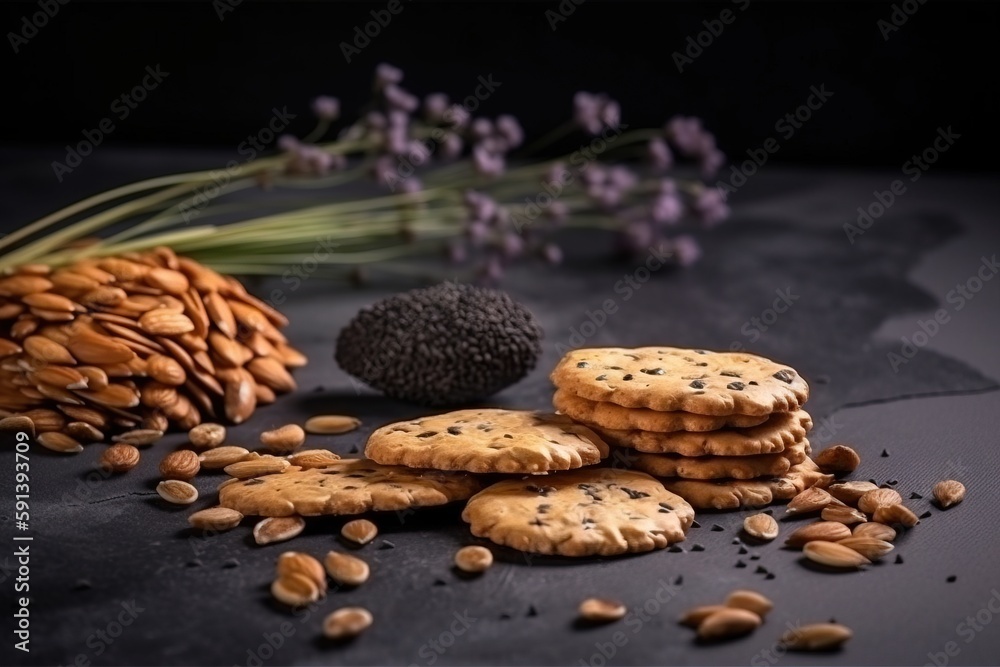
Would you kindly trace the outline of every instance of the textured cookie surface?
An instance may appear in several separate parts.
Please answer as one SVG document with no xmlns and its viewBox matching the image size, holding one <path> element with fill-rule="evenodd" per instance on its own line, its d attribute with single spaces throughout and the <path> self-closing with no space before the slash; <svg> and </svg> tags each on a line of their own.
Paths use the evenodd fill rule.
<svg viewBox="0 0 1000 667">
<path fill-rule="evenodd" d="M 729 429 L 705 432 L 678 432 L 663 433 L 633 430 L 621 431 L 595 428 L 608 442 L 648 453 L 670 453 L 693 457 L 702 456 L 744 456 L 779 453 L 804 439 L 812 425 L 811 417 L 803 410 L 790 413 L 776 413 L 764 424 L 744 429 Z"/>
<path fill-rule="evenodd" d="M 627 408 L 613 403 L 602 401 L 593 401 L 577 396 L 566 390 L 558 389 L 554 394 L 553 405 L 559 411 L 577 421 L 607 429 L 624 430 L 640 430 L 658 432 L 686 431 L 695 432 L 712 431 L 729 427 L 744 428 L 758 425 L 768 420 L 768 415 L 735 415 L 717 416 L 703 415 L 680 411 L 658 411 L 645 408 Z"/>
<path fill-rule="evenodd" d="M 462 473 L 414 469 L 398 466 L 383 466 L 367 459 L 343 459 L 321 468 L 307 469 L 292 468 L 285 472 L 236 482 L 231 480 L 219 488 L 219 504 L 247 515 L 268 516 L 287 516 L 295 514 L 304 516 L 356 514 L 368 511 L 399 510 L 415 507 L 441 505 L 457 500 L 467 499 L 483 487 L 475 476 Z"/>
<path fill-rule="evenodd" d="M 375 431 L 368 440 L 364 454 L 372 460 L 385 464 L 444 470 L 462 470 L 480 473 L 541 473 L 556 470 L 565 470 L 595 464 L 608 456 L 608 446 L 593 430 L 572 421 L 568 416 L 537 412 L 494 409 L 457 411 L 388 425 Z"/>
<path fill-rule="evenodd" d="M 680 497 L 667 491 L 661 483 L 644 473 L 606 468 L 589 468 L 524 479 L 505 480 L 483 490 L 469 501 L 462 515 L 475 535 L 518 550 L 540 554 L 571 556 L 611 555 L 660 549 L 683 539 L 694 518 L 693 508 Z"/>
<path fill-rule="evenodd" d="M 778 501 L 787 501 L 805 489 L 813 486 L 826 487 L 834 480 L 833 476 L 820 473 L 810 459 L 806 459 L 803 463 L 792 467 L 788 472 L 779 477 L 748 480 L 715 480 L 666 479 L 662 480 L 664 487 L 682 497 L 696 509 L 718 509 L 725 510 L 763 506 Z"/>
<path fill-rule="evenodd" d="M 798 409 L 808 399 L 808 385 L 793 369 L 759 356 L 744 353 L 716 352 L 665 347 L 595 348 L 574 350 L 564 356 L 550 376 L 556 386 L 589 400 L 610 402 L 629 408 L 648 408 L 660 411 L 682 411 L 706 415 L 764 415 Z"/>
<path fill-rule="evenodd" d="M 721 456 L 687 457 L 663 454 L 632 453 L 630 459 L 632 468 L 657 477 L 709 480 L 728 478 L 743 480 L 761 477 L 774 477 L 783 475 L 794 465 L 801 463 L 806 458 L 806 444 L 804 440 L 777 454 L 767 454 L 751 456 Z"/>
</svg>

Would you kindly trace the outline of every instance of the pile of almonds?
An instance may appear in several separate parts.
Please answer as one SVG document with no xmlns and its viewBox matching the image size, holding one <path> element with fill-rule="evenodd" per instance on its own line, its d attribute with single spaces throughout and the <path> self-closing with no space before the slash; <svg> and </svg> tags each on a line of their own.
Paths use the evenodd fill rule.
<svg viewBox="0 0 1000 667">
<path fill-rule="evenodd" d="M 307 359 L 290 345 L 279 329 L 287 325 L 285 316 L 253 296 L 237 281 L 162 247 L 146 253 L 82 260 L 56 269 L 42 264 L 20 266 L 0 281 L 0 417 L 23 414 L 33 421 L 41 445 L 60 452 L 79 452 L 84 442 L 105 440 L 110 433 L 122 433 L 119 442 L 134 445 L 149 444 L 172 426 L 187 430 L 212 417 L 242 423 L 262 404 L 273 402 L 277 393 L 292 391 L 296 385 L 288 369 L 304 365 Z"/>
</svg>

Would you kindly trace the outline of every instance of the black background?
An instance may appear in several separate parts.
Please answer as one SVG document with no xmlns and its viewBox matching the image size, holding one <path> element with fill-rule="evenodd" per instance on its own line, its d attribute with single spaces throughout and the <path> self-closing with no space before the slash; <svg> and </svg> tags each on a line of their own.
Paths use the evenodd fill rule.
<svg viewBox="0 0 1000 667">
<path fill-rule="evenodd" d="M 70 144 L 108 115 L 111 101 L 140 82 L 145 66 L 158 64 L 171 75 L 106 139 L 107 145 L 214 146 L 230 149 L 269 120 L 273 106 L 299 115 L 289 131 L 304 135 L 311 127 L 308 102 L 319 93 L 340 96 L 349 119 L 366 100 L 374 66 L 386 61 L 406 70 L 404 85 L 419 95 L 441 90 L 460 98 L 472 92 L 478 76 L 490 74 L 503 85 L 478 111 L 484 114 L 514 113 L 534 137 L 567 119 L 575 90 L 605 91 L 622 102 L 626 124 L 655 127 L 676 113 L 701 115 L 732 157 L 774 135 L 774 122 L 806 100 L 810 86 L 824 84 L 835 96 L 837 113 L 820 112 L 774 156 L 774 162 L 897 167 L 932 140 L 939 126 L 953 125 L 958 133 L 976 127 L 980 140 L 960 143 L 938 167 L 943 170 L 989 168 L 997 136 L 990 86 L 998 12 L 997 3 L 909 2 L 917 11 L 885 40 L 877 21 L 891 19 L 891 3 L 785 3 L 752 1 L 744 12 L 734 3 L 615 3 L 590 0 L 581 4 L 553 29 L 545 12 L 558 10 L 559 2 L 482 3 L 402 2 L 402 11 L 348 64 L 339 47 L 387 3 L 267 3 L 246 1 L 219 16 L 212 2 L 160 3 L 97 3 L 73 0 L 14 54 L 7 33 L 20 30 L 23 16 L 39 11 L 35 3 L 6 3 L 2 9 L 4 75 L 11 121 L 0 125 L 0 141 L 9 144 Z M 737 18 L 680 74 L 671 57 L 729 7 Z"/>
</svg>

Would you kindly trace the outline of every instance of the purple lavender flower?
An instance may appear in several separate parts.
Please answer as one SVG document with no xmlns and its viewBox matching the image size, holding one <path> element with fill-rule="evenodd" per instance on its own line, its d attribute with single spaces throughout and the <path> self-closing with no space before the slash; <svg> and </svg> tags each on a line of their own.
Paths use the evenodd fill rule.
<svg viewBox="0 0 1000 667">
<path fill-rule="evenodd" d="M 702 253 L 699 245 L 695 239 L 688 235 L 684 235 L 674 238 L 671 242 L 671 247 L 675 260 L 680 266 L 687 267 L 693 265 L 701 257 Z"/>
<path fill-rule="evenodd" d="M 385 146 L 387 151 L 394 155 L 401 155 L 405 153 L 408 147 L 409 139 L 406 126 L 392 125 L 387 130 L 385 136 Z"/>
<path fill-rule="evenodd" d="M 648 143 L 647 152 L 654 169 L 662 171 L 669 169 L 673 164 L 673 156 L 666 141 L 660 138 L 654 138 Z"/>
<path fill-rule="evenodd" d="M 409 113 L 415 111 L 419 106 L 419 99 L 402 88 L 394 84 L 389 84 L 383 90 L 386 102 L 389 106 Z"/>
<path fill-rule="evenodd" d="M 281 135 L 276 142 L 279 149 L 285 152 L 291 152 L 295 150 L 299 147 L 300 143 L 299 139 L 291 135 Z"/>
<path fill-rule="evenodd" d="M 496 121 L 496 130 L 507 142 L 510 148 L 516 148 L 522 144 L 524 137 L 523 129 L 515 117 L 510 115 L 500 115 Z"/>
<path fill-rule="evenodd" d="M 412 140 L 407 144 L 406 158 L 415 166 L 421 166 L 427 164 L 430 160 L 431 152 L 427 145 L 420 141 L 416 140 Z"/>
<path fill-rule="evenodd" d="M 703 177 L 708 178 L 714 177 L 718 171 L 726 162 L 726 157 L 724 153 L 716 148 L 700 159 L 700 169 Z"/>
<path fill-rule="evenodd" d="M 461 137 L 453 132 L 446 132 L 441 139 L 441 151 L 443 156 L 447 159 L 455 159 L 461 155 L 463 144 Z"/>
<path fill-rule="evenodd" d="M 684 154 L 689 156 L 698 154 L 702 146 L 702 130 L 701 121 L 694 117 L 686 117 L 677 115 L 670 119 L 667 124 L 665 130 L 668 139 Z"/>
<path fill-rule="evenodd" d="M 483 117 L 479 117 L 472 121 L 470 130 L 473 137 L 477 139 L 484 139 L 491 136 L 494 131 L 493 123 L 487 118 Z"/>
<path fill-rule="evenodd" d="M 578 91 L 574 97 L 574 110 L 573 119 L 576 124 L 591 135 L 597 135 L 606 127 L 614 129 L 620 125 L 620 105 L 605 94 L 594 94 L 584 91 Z"/>
<path fill-rule="evenodd" d="M 569 216 L 569 208 L 565 202 L 559 201 L 554 201 L 545 209 L 545 215 L 555 223 L 561 223 Z"/>
<path fill-rule="evenodd" d="M 524 240 L 518 233 L 507 233 L 502 237 L 501 246 L 501 252 L 507 260 L 514 259 L 521 255 L 524 249 Z"/>
<path fill-rule="evenodd" d="M 389 187 L 397 178 L 395 160 L 386 154 L 377 158 L 372 168 L 372 174 L 375 181 L 384 187 Z"/>
<path fill-rule="evenodd" d="M 403 78 L 403 74 L 402 70 L 386 63 L 381 63 L 376 68 L 374 85 L 376 89 L 382 89 L 391 84 L 397 84 L 401 82 Z"/>
<path fill-rule="evenodd" d="M 419 178 L 414 177 L 410 177 L 402 180 L 399 184 L 399 189 L 402 193 L 409 194 L 414 194 L 422 191 L 423 185 Z"/>
<path fill-rule="evenodd" d="M 340 112 L 340 104 L 338 99 L 330 96 L 319 96 L 312 101 L 312 110 L 315 116 L 320 119 L 328 122 L 336 120 L 339 116 Z"/>
<path fill-rule="evenodd" d="M 720 191 L 715 188 L 708 187 L 704 189 L 697 195 L 693 204 L 693 209 L 706 227 L 711 227 L 726 219 L 729 214 L 729 209 Z"/>
<path fill-rule="evenodd" d="M 477 173 L 485 176 L 496 177 L 503 173 L 505 166 L 505 161 L 503 155 L 492 153 L 479 146 L 473 147 L 473 165 Z"/>
<path fill-rule="evenodd" d="M 454 128 L 459 129 L 465 128 L 469 122 L 471 115 L 465 107 L 457 104 L 453 104 L 443 113 L 443 121 Z"/>
<path fill-rule="evenodd" d="M 433 93 L 426 96 L 424 100 L 424 111 L 425 117 L 428 122 L 435 123 L 440 122 L 443 118 L 449 106 L 449 100 L 447 95 L 443 93 Z"/>
<path fill-rule="evenodd" d="M 657 197 L 653 202 L 650 215 L 653 221 L 658 224 L 671 225 L 678 223 L 682 217 L 683 211 L 683 206 L 679 198 L 674 194 L 665 194 Z"/>
<path fill-rule="evenodd" d="M 557 265 L 561 263 L 563 259 L 563 254 L 560 247 L 551 243 L 543 245 L 542 252 L 542 256 L 545 261 L 553 265 Z"/>
<path fill-rule="evenodd" d="M 374 129 L 378 130 L 383 129 L 387 126 L 387 120 L 385 115 L 378 111 L 369 111 L 366 115 L 364 120 L 369 129 Z"/>
<path fill-rule="evenodd" d="M 615 165 L 608 170 L 607 175 L 607 183 L 611 186 L 617 189 L 626 191 L 632 189 L 638 183 L 638 178 L 633 172 L 623 165 Z"/>
<path fill-rule="evenodd" d="M 452 240 L 447 246 L 447 254 L 450 261 L 455 264 L 460 264 L 465 262 L 468 257 L 468 253 L 465 244 L 458 240 Z"/>
</svg>

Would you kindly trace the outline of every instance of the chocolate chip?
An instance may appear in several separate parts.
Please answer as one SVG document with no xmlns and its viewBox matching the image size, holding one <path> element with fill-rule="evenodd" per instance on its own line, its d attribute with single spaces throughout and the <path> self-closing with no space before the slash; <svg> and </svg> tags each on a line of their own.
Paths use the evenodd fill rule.
<svg viewBox="0 0 1000 667">
<path fill-rule="evenodd" d="M 931 511 L 928 510 L 919 516 L 920 519 L 924 519 L 928 518 L 932 515 Z"/>
<path fill-rule="evenodd" d="M 697 389 L 702 389 L 706 386 L 705 385 L 701 380 L 693 380 L 689 385 L 690 388 Z"/>
<path fill-rule="evenodd" d="M 889 453 L 887 449 L 883 449 L 881 453 L 881 457 L 889 457 Z"/>
<path fill-rule="evenodd" d="M 633 379 L 633 375 L 631 374 L 627 374 L 623 376 L 622 380 L 625 381 L 630 381 Z"/>
<path fill-rule="evenodd" d="M 610 366 L 612 367 L 607 367 L 611 370 L 623 370 L 623 368 L 616 366 Z"/>
<path fill-rule="evenodd" d="M 792 371 L 786 370 L 781 370 L 773 374 L 772 378 L 773 377 L 779 380 L 790 384 L 794 380 L 794 375 Z"/>
<path fill-rule="evenodd" d="M 720 532 L 724 531 L 724 529 L 721 525 L 717 524 L 713 524 L 710 530 L 714 532 Z"/>
<path fill-rule="evenodd" d="M 201 567 L 204 563 L 199 559 L 194 559 L 186 563 L 185 566 L 191 568 Z"/>
<path fill-rule="evenodd" d="M 736 568 L 745 568 L 747 567 L 746 563 L 741 560 L 738 560 L 735 565 Z"/>
<path fill-rule="evenodd" d="M 768 572 L 764 578 L 769 580 L 775 578 L 775 574 L 771 572 Z"/>
<path fill-rule="evenodd" d="M 683 584 L 683 577 L 682 575 L 678 575 L 673 582 L 675 586 L 679 586 Z"/>
<path fill-rule="evenodd" d="M 903 557 L 899 554 L 897 554 L 895 558 L 895 564 L 903 564 Z"/>
<path fill-rule="evenodd" d="M 704 551 L 705 549 L 704 545 L 698 544 L 694 544 L 691 549 L 691 551 L 696 552 Z"/>
<path fill-rule="evenodd" d="M 747 384 L 754 386 L 759 386 L 759 383 L 756 381 L 749 381 L 749 383 Z"/>
<path fill-rule="evenodd" d="M 916 492 L 911 492 L 910 496 L 909 494 L 909 499 L 922 499 L 923 497 L 922 495 Z"/>
<path fill-rule="evenodd" d="M 452 426 L 447 428 L 447 432 L 452 435 L 461 435 L 461 431 L 460 427 Z"/>
<path fill-rule="evenodd" d="M 946 580 L 948 583 L 952 583 L 956 581 L 957 580 L 957 576 L 953 575 L 949 575 Z"/>
<path fill-rule="evenodd" d="M 544 504 L 539 504 L 537 508 L 538 513 L 543 514 L 547 513 L 551 507 L 551 504 L 543 503 Z"/>
<path fill-rule="evenodd" d="M 702 362 L 695 364 L 700 367 L 707 367 L 709 363 L 705 362 Z"/>
<path fill-rule="evenodd" d="M 353 446 L 349 449 L 349 453 L 355 454 L 360 452 L 357 446 Z"/>
<path fill-rule="evenodd" d="M 594 379 L 597 381 L 603 381 L 607 379 L 607 376 L 603 374 L 598 376 Z"/>
<path fill-rule="evenodd" d="M 661 368 L 655 368 L 653 369 L 642 369 L 641 372 L 651 375 L 664 375 L 665 371 Z"/>
<path fill-rule="evenodd" d="M 760 555 L 758 554 L 754 554 L 750 555 L 750 560 L 755 561 L 759 560 L 760 559 Z"/>
<path fill-rule="evenodd" d="M 755 573 L 760 574 L 767 574 L 768 570 L 762 566 L 758 565 L 755 571 Z"/>
<path fill-rule="evenodd" d="M 421 438 L 426 438 L 435 436 L 438 433 L 435 431 L 426 431 L 417 435 L 416 437 Z"/>
<path fill-rule="evenodd" d="M 669 512 L 673 510 L 674 508 L 669 504 L 665 502 L 662 502 L 658 503 L 659 507 Z"/>
<path fill-rule="evenodd" d="M 669 547 L 668 551 L 672 553 L 682 553 L 685 551 L 681 547 L 675 544 Z"/>
<path fill-rule="evenodd" d="M 513 436 L 509 434 L 504 434 L 504 436 L 503 437 L 507 439 L 513 439 Z"/>
<path fill-rule="evenodd" d="M 529 617 L 536 617 L 538 614 L 538 612 L 534 605 L 530 605 L 527 611 L 526 616 Z"/>
<path fill-rule="evenodd" d="M 708 353 L 704 350 L 694 350 L 694 351 L 695 354 L 704 355 Z"/>
<path fill-rule="evenodd" d="M 732 382 L 727 385 L 728 389 L 736 391 L 741 391 L 745 388 L 745 384 L 741 382 Z"/>
<path fill-rule="evenodd" d="M 580 362 L 577 364 L 577 368 L 588 368 L 589 366 L 590 365 L 586 362 Z"/>
<path fill-rule="evenodd" d="M 738 551 L 739 556 L 740 555 L 745 555 L 749 553 L 747 549 L 744 547 L 742 545 Z"/>
<path fill-rule="evenodd" d="M 513 617 L 508 613 L 502 613 L 498 616 L 499 620 L 509 620 Z"/>
<path fill-rule="evenodd" d="M 741 377 L 738 373 L 730 371 L 724 371 L 720 372 L 721 377 L 722 376 L 737 378 Z"/>
</svg>

